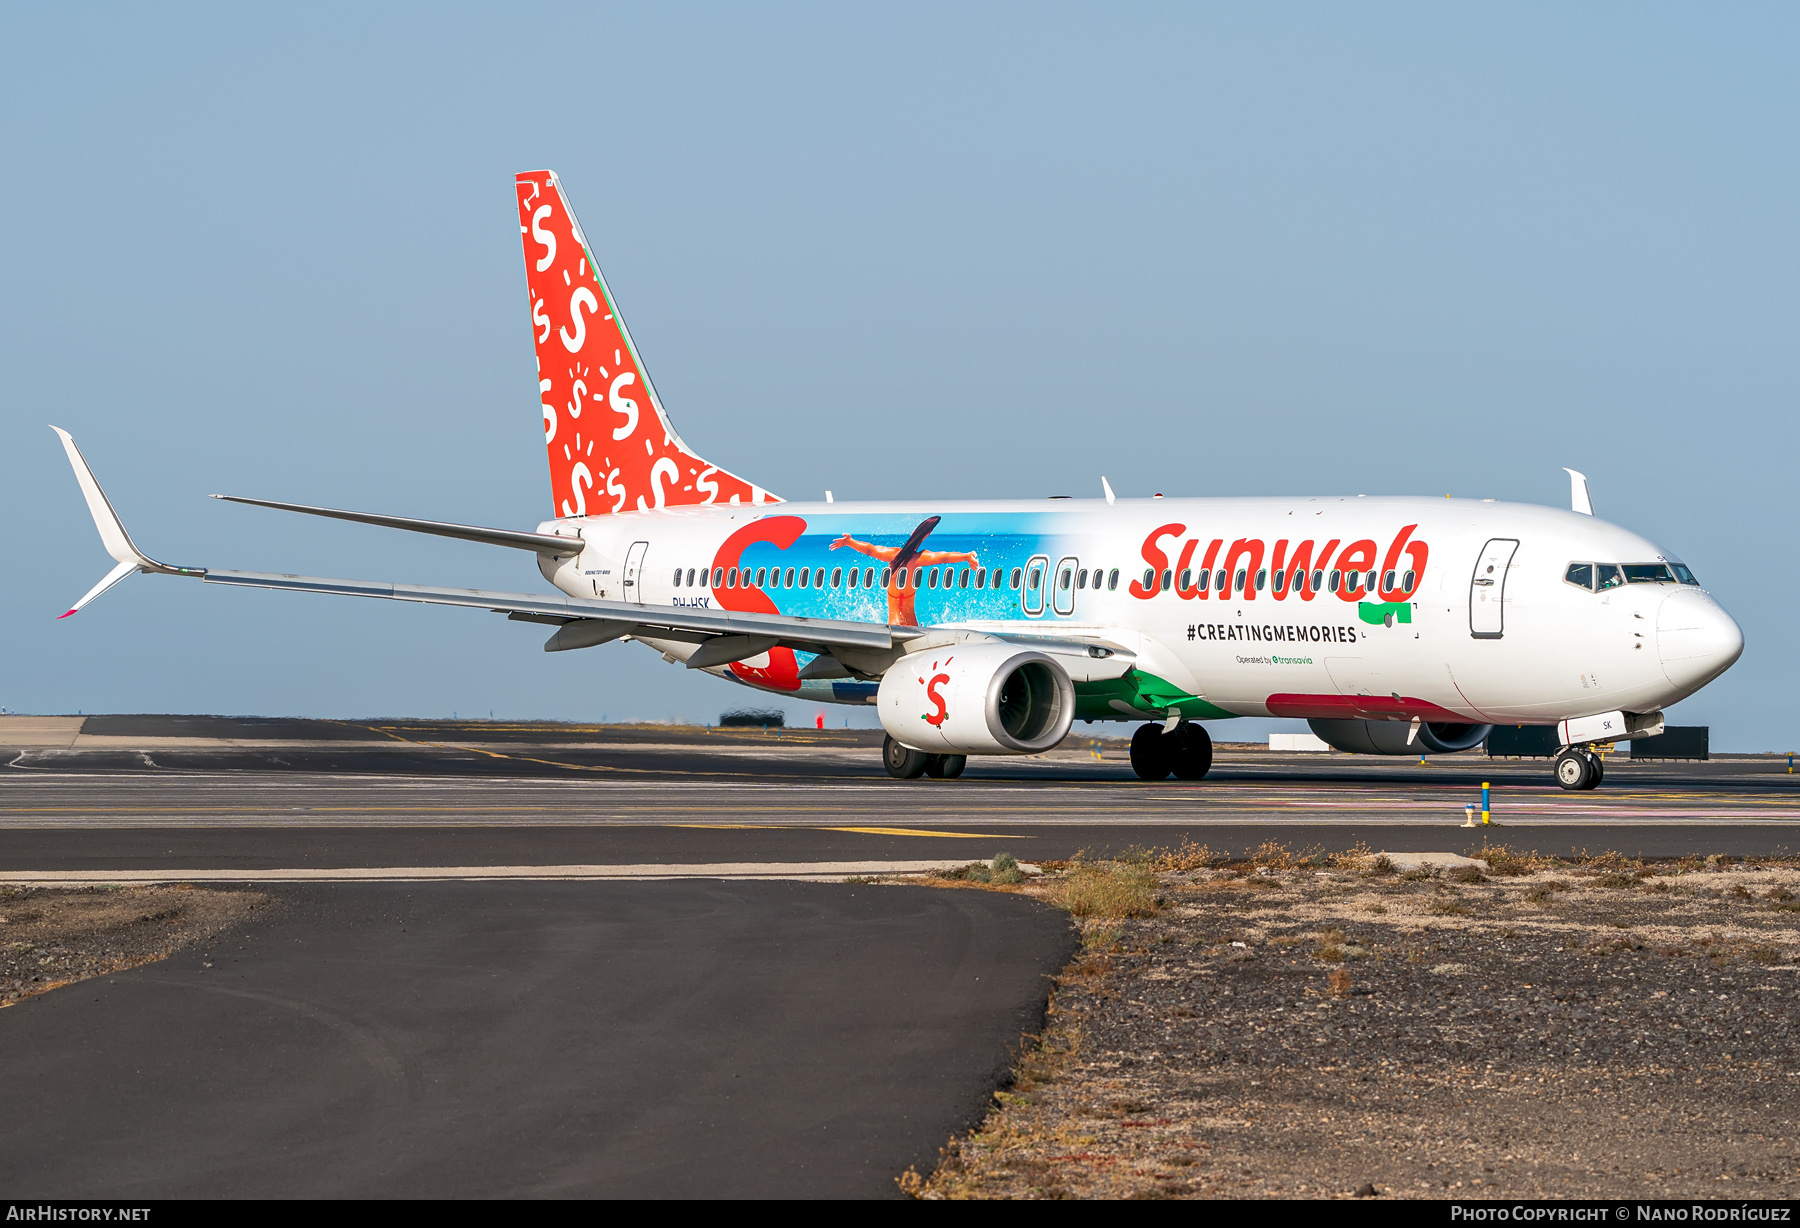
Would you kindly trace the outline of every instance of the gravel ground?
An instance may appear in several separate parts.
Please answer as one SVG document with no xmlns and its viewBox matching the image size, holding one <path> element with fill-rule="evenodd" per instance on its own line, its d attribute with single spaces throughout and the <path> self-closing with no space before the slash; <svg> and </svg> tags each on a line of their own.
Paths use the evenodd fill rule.
<svg viewBox="0 0 1800 1228">
<path fill-rule="evenodd" d="M 1740 866 L 1701 862 L 1645 867 L 1610 859 L 1575 867 L 1494 857 L 1491 877 L 1472 869 L 1397 874 L 1372 858 L 1342 859 L 1336 867 L 1170 871 L 1137 871 L 1160 902 L 1149 917 L 1085 920 L 1086 952 L 1058 981 L 1049 1028 L 981 1129 L 949 1144 L 931 1177 L 904 1176 L 901 1187 L 925 1197 L 1663 1197 L 1793 1198 L 1800 1190 L 1800 1144 L 1793 1129 L 1800 1100 L 1800 873 L 1793 864 Z M 1058 897 L 1056 875 L 1017 889 Z"/>
<path fill-rule="evenodd" d="M 201 942 L 268 903 L 267 897 L 248 891 L 210 890 L 176 886 L 121 888 L 60 889 L 0 886 L 0 1007 L 78 981 L 123 970 L 167 957 L 182 948 Z"/>
</svg>

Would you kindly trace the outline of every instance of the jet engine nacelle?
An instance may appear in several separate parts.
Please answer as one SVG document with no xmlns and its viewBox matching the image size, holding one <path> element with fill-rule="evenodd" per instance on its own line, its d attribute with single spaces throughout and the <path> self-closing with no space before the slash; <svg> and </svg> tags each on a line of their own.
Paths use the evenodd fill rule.
<svg viewBox="0 0 1800 1228">
<path fill-rule="evenodd" d="M 1492 725 L 1439 722 L 1422 722 L 1414 735 L 1409 721 L 1372 721 L 1341 719 L 1313 719 L 1308 722 L 1315 735 L 1336 749 L 1351 753 L 1385 755 L 1414 755 L 1428 753 L 1449 753 L 1471 749 L 1481 744 L 1491 730 Z"/>
<path fill-rule="evenodd" d="M 898 743 L 932 754 L 1030 754 L 1053 748 L 1068 734 L 1074 716 L 1075 698 L 1069 674 L 1055 659 L 1042 652 L 1012 644 L 974 643 L 923 651 L 900 658 L 883 674 L 877 694 L 878 713 L 883 727 Z"/>
</svg>

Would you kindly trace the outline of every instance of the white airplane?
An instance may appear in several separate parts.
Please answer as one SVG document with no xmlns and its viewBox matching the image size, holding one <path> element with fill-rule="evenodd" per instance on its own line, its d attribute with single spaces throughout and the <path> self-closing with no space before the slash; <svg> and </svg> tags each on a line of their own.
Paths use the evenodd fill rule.
<svg viewBox="0 0 1800 1228">
<path fill-rule="evenodd" d="M 228 496 L 213 497 L 531 551 L 556 596 L 165 566 L 136 548 L 68 433 L 56 428 L 115 568 L 67 612 L 72 614 L 133 571 L 189 576 L 211 583 L 465 606 L 555 627 L 546 652 L 635 638 L 676 664 L 796 699 L 875 706 L 885 731 L 884 766 L 896 778 L 960 776 L 969 755 L 1035 754 L 1060 744 L 1075 721 L 1137 721 L 1130 762 L 1143 779 L 1202 779 L 1212 764 L 1211 738 L 1196 721 L 1237 716 L 1304 718 L 1323 741 L 1350 753 L 1407 755 L 1475 748 L 1498 723 L 1557 727 L 1556 781 L 1569 790 L 1595 787 L 1604 769 L 1594 744 L 1660 733 L 1663 708 L 1701 689 L 1742 654 L 1743 633 L 1682 562 L 1644 538 L 1594 517 L 1584 476 L 1571 470 L 1573 509 L 1423 497 L 1116 498 L 1103 477 L 1104 498 L 903 503 L 787 502 L 702 459 L 676 435 L 554 173 L 517 175 L 517 195 L 554 515 L 531 531 L 493 529 Z"/>
</svg>

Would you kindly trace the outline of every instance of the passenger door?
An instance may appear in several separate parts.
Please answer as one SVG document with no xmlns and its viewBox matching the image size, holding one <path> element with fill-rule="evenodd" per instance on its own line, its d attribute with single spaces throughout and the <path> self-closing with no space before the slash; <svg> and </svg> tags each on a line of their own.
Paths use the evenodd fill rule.
<svg viewBox="0 0 1800 1228">
<path fill-rule="evenodd" d="M 642 568 L 648 542 L 633 542 L 629 550 L 624 568 L 622 584 L 624 600 L 642 605 L 643 601 L 641 580 Z"/>
<path fill-rule="evenodd" d="M 1486 543 L 1472 573 L 1470 593 L 1470 625 L 1473 638 L 1494 639 L 1502 638 L 1504 630 L 1504 590 L 1510 563 L 1519 545 L 1518 539 L 1491 539 Z"/>
<path fill-rule="evenodd" d="M 1065 557 L 1057 565 L 1054 576 L 1053 607 L 1056 613 L 1061 616 L 1068 616 L 1074 614 L 1075 604 L 1075 587 L 1074 582 L 1079 560 L 1073 557 Z"/>
</svg>

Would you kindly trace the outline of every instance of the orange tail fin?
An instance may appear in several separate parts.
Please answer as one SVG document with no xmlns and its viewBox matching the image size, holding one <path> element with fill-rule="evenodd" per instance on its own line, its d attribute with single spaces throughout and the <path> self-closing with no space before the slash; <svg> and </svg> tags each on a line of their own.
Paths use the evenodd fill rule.
<svg viewBox="0 0 1800 1228">
<path fill-rule="evenodd" d="M 779 502 L 773 495 L 699 458 L 681 441 L 667 418 L 554 171 L 532 171 L 515 177 L 555 516 L 566 517 L 689 505 Z"/>
</svg>

